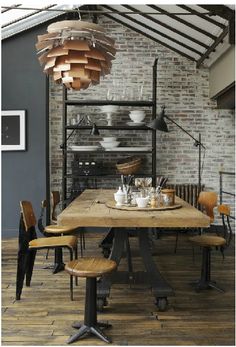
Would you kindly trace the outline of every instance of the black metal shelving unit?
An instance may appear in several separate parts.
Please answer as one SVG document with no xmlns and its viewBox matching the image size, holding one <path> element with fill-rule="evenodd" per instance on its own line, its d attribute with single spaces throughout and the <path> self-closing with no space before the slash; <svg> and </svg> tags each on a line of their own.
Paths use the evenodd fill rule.
<svg viewBox="0 0 236 347">
<path fill-rule="evenodd" d="M 67 201 L 67 179 L 74 178 L 83 179 L 87 178 L 96 179 L 102 179 L 100 178 L 109 179 L 121 177 L 119 174 L 89 175 L 72 175 L 67 173 L 67 157 L 68 153 L 92 153 L 93 155 L 97 153 L 102 153 L 107 155 L 116 154 L 124 155 L 128 153 L 139 154 L 151 154 L 152 160 L 151 174 L 138 174 L 138 177 L 152 177 L 152 183 L 154 187 L 156 183 L 156 131 L 151 129 L 146 126 L 129 126 L 125 125 L 117 126 L 113 126 L 97 125 L 99 129 L 110 130 L 127 130 L 146 131 L 150 131 L 152 135 L 151 138 L 151 150 L 143 151 L 133 151 L 129 150 L 125 151 L 110 151 L 102 150 L 87 152 L 89 151 L 72 151 L 67 149 L 68 131 L 82 131 L 93 127 L 85 125 L 86 126 L 67 125 L 67 106 L 94 106 L 111 105 L 126 106 L 147 107 L 151 107 L 152 111 L 152 119 L 155 119 L 156 115 L 156 93 L 157 71 L 157 63 L 158 59 L 155 59 L 153 67 L 152 90 L 152 100 L 148 101 L 143 100 L 141 101 L 133 101 L 95 100 L 68 100 L 67 95 L 67 89 L 63 86 L 63 128 L 62 149 L 63 153 L 62 180 L 62 199 Z"/>
</svg>

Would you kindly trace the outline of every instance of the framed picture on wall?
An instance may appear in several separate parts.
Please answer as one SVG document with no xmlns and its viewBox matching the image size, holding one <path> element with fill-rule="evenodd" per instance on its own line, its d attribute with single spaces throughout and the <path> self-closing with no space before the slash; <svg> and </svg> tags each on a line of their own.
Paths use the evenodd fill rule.
<svg viewBox="0 0 236 347">
<path fill-rule="evenodd" d="M 25 110 L 9 110 L 7 111 L 2 111 L 1 116 L 1 147 L 2 151 L 26 151 L 26 114 Z"/>
</svg>

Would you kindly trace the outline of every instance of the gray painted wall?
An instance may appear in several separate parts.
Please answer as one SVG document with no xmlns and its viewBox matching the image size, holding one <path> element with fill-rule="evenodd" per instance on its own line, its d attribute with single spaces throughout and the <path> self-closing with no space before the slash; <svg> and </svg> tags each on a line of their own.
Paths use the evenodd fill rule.
<svg viewBox="0 0 236 347">
<path fill-rule="evenodd" d="M 27 122 L 27 150 L 23 152 L 2 152 L 2 237 L 6 238 L 18 235 L 19 213 L 19 200 L 29 200 L 32 202 L 37 218 L 40 210 L 40 201 L 46 197 L 46 131 L 47 109 L 47 79 L 43 73 L 36 56 L 35 44 L 37 35 L 42 33 L 46 30 L 41 27 L 32 30 L 3 41 L 2 46 L 2 110 L 26 110 Z"/>
</svg>

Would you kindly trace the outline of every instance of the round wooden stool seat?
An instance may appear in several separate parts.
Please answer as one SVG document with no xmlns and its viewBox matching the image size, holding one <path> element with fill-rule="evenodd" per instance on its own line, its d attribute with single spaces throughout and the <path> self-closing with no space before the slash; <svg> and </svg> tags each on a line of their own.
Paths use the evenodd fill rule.
<svg viewBox="0 0 236 347">
<path fill-rule="evenodd" d="M 68 226 L 53 225 L 49 225 L 44 228 L 45 233 L 46 232 L 52 234 L 71 234 L 74 230 L 75 232 L 75 228 L 68 227 Z"/>
<path fill-rule="evenodd" d="M 226 244 L 226 240 L 222 237 L 217 236 L 205 235 L 196 235 L 198 236 L 191 237 L 188 239 L 192 242 L 200 246 L 205 247 L 213 247 L 222 246 Z"/>
<path fill-rule="evenodd" d="M 65 266 L 65 270 L 71 275 L 79 277 L 99 277 L 116 269 L 117 265 L 115 261 L 109 259 L 101 258 L 96 258 L 91 257 L 87 258 L 80 258 L 79 260 L 75 260 L 68 262 Z"/>
</svg>

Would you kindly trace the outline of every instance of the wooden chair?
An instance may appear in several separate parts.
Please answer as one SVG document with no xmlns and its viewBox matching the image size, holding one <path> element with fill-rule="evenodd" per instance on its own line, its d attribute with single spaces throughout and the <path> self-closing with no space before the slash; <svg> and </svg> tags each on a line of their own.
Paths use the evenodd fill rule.
<svg viewBox="0 0 236 347">
<path fill-rule="evenodd" d="M 86 278 L 86 293 L 85 302 L 84 323 L 82 324 L 78 322 L 71 326 L 79 330 L 76 334 L 70 337 L 67 343 L 71 343 L 79 339 L 88 333 L 95 335 L 105 342 L 110 344 L 111 339 L 106 336 L 100 328 L 108 328 L 112 326 L 106 323 L 98 322 L 97 319 L 97 277 L 100 277 L 115 270 L 117 266 L 116 262 L 112 260 L 101 258 L 82 258 L 79 260 L 74 260 L 65 265 L 65 269 L 71 276 L 82 277 Z"/>
<path fill-rule="evenodd" d="M 60 202 L 60 195 L 59 191 L 52 191 L 51 194 L 51 223 L 53 224 L 57 224 L 57 218 L 56 209 Z"/>
<path fill-rule="evenodd" d="M 56 210 L 61 201 L 60 199 L 60 195 L 59 191 L 52 191 L 51 194 L 51 223 L 53 224 L 57 224 L 57 217 Z M 83 256 L 83 250 L 85 250 L 85 238 L 84 231 L 81 227 L 79 231 L 80 242 L 80 246 L 81 256 Z"/>
<path fill-rule="evenodd" d="M 74 228 L 67 226 L 62 226 L 55 224 L 51 224 L 46 226 L 45 227 L 43 222 L 46 206 L 47 208 L 47 202 L 48 201 L 44 200 L 41 203 L 41 211 L 40 216 L 38 220 L 38 228 L 41 233 L 46 237 L 72 235 L 76 233 L 77 229 L 78 228 Z M 55 274 L 59 272 L 64 270 L 63 256 L 61 248 L 55 248 L 55 256 L 54 265 L 49 267 L 54 269 L 53 270 L 54 275 Z M 47 255 L 46 258 L 48 256 L 48 252 L 47 251 Z M 81 253 L 81 256 L 83 256 L 83 253 Z"/>
<path fill-rule="evenodd" d="M 226 205 L 219 205 L 218 210 L 222 218 L 223 230 L 222 236 L 210 234 L 203 234 L 192 237 L 189 240 L 194 244 L 202 247 L 202 259 L 201 276 L 200 280 L 195 283 L 196 287 L 195 288 L 197 292 L 203 289 L 214 288 L 220 291 L 224 292 L 224 290 L 218 287 L 215 282 L 211 281 L 211 251 L 212 247 L 220 247 L 222 254 L 226 247 L 228 247 L 232 238 L 232 230 L 230 224 L 229 218 L 230 214 L 230 207 Z M 214 203 L 214 199 L 213 198 L 209 204 L 208 203 L 208 208 L 207 212 L 212 215 L 212 221 L 214 218 L 214 214 L 211 213 L 213 212 L 210 207 L 212 207 Z"/>
<path fill-rule="evenodd" d="M 58 249 L 67 248 L 70 254 L 70 259 L 73 260 L 73 251 L 77 260 L 77 236 L 63 236 L 44 238 L 37 238 L 37 235 L 35 227 L 36 225 L 36 220 L 32 205 L 29 201 L 21 201 L 20 204 L 21 209 L 21 213 L 19 231 L 19 245 L 17 265 L 16 295 L 16 300 L 20 300 L 21 295 L 25 276 L 26 278 L 26 286 L 30 286 L 31 279 L 33 270 L 34 262 L 36 255 L 37 250 L 51 248 L 53 249 L 58 248 Z M 70 286 L 71 300 L 73 300 L 73 280 L 72 275 L 70 281 Z"/>
<path fill-rule="evenodd" d="M 214 209 L 217 205 L 218 196 L 217 193 L 213 192 L 205 191 L 201 191 L 198 197 L 197 201 L 197 205 L 199 205 L 206 213 L 210 218 L 211 223 L 213 223 L 214 219 Z M 177 230 L 176 235 L 175 245 L 174 254 L 175 252 L 176 254 L 178 241 L 179 233 Z"/>
</svg>

